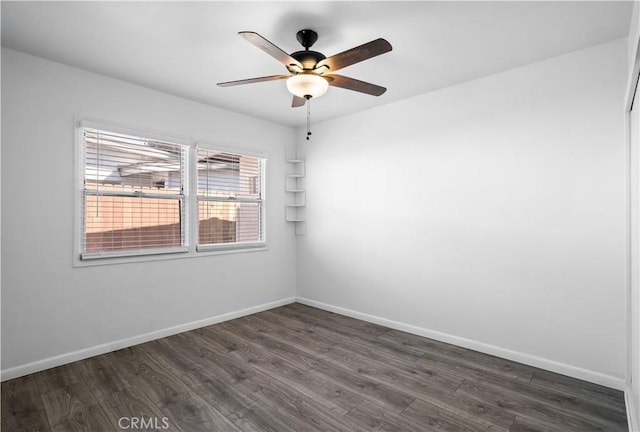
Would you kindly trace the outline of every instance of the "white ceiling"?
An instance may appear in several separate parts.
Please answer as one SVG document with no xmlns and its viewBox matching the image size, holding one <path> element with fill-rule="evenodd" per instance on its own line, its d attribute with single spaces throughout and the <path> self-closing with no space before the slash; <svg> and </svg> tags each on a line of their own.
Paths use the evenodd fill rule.
<svg viewBox="0 0 640 432">
<path fill-rule="evenodd" d="M 379 37 L 387 39 L 394 47 L 391 52 L 341 70 L 341 74 L 387 87 L 388 91 L 379 98 L 333 87 L 326 95 L 312 102 L 312 115 L 314 122 L 370 108 L 626 36 L 630 25 L 632 2 L 597 1 L 486 2 L 178 2 L 1 2 L 2 45 L 17 50 L 215 106 L 288 125 L 303 125 L 307 119 L 304 108 L 290 108 L 291 98 L 283 80 L 226 88 L 216 87 L 217 82 L 286 73 L 286 69 L 275 60 L 236 35 L 238 31 L 254 30 L 289 53 L 302 49 L 294 37 L 299 29 L 309 28 L 319 32 L 319 39 L 313 48 L 329 56 Z"/>
</svg>

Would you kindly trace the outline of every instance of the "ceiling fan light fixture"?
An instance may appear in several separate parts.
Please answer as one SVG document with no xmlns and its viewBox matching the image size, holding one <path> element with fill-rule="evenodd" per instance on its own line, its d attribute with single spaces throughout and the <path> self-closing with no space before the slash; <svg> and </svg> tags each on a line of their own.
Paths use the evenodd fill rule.
<svg viewBox="0 0 640 432">
<path fill-rule="evenodd" d="M 296 96 L 307 99 L 319 97 L 323 95 L 327 92 L 329 85 L 328 80 L 314 73 L 300 73 L 287 79 L 286 84 L 289 91 Z"/>
</svg>

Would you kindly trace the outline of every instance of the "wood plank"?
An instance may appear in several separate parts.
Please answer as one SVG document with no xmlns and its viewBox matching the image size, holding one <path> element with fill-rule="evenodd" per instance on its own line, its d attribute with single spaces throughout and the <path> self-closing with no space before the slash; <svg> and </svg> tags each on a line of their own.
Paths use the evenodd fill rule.
<svg viewBox="0 0 640 432">
<path fill-rule="evenodd" d="M 170 402 L 164 405 L 163 410 L 169 425 L 169 430 L 176 428 L 183 432 L 204 431 L 213 431 L 238 432 L 242 430 L 233 424 L 229 419 L 216 410 L 214 406 L 198 396 L 195 395 L 187 399 L 181 398 L 177 398 Z"/>
<path fill-rule="evenodd" d="M 50 431 L 49 423 L 45 412 L 41 410 L 29 413 L 29 414 L 17 416 L 2 416 L 1 431 L 4 432 L 45 432 Z"/>
<path fill-rule="evenodd" d="M 112 366 L 112 370 L 116 370 L 128 380 L 134 378 L 144 372 L 149 370 L 148 364 L 149 362 L 149 358 L 146 352 L 138 346 L 134 346 L 118 350 L 104 355 L 104 362 Z"/>
<path fill-rule="evenodd" d="M 125 372 L 124 367 L 118 363 L 114 357 L 107 354 L 90 358 L 73 364 L 78 365 L 78 374 L 81 378 L 82 382 L 86 383 L 96 399 L 100 399 L 110 394 L 123 390 L 131 385 L 127 378 L 131 375 Z"/>
<path fill-rule="evenodd" d="M 196 394 L 209 403 L 226 416 L 239 411 L 246 411 L 251 405 L 251 395 L 254 391 L 247 391 L 248 386 L 229 385 L 226 381 L 219 379 L 205 370 L 199 369 L 180 376 L 183 382 L 193 390 Z"/>
<path fill-rule="evenodd" d="M 298 393 L 288 387 L 283 393 L 275 383 L 279 381 L 267 377 L 266 375 L 259 374 L 254 377 L 258 386 L 252 398 L 252 409 L 269 412 L 270 415 L 275 417 L 283 425 L 281 430 L 302 431 L 319 431 L 320 429 L 309 423 L 307 419 L 302 415 L 296 414 L 292 408 L 291 399 L 295 399 L 299 398 Z"/>
<path fill-rule="evenodd" d="M 324 378 L 318 374 L 310 373 L 308 369 L 286 359 L 272 354 L 256 345 L 247 343 L 242 349 L 238 349 L 227 354 L 232 359 L 249 365 L 261 372 L 288 385 L 297 391 L 311 398 L 335 412 L 346 413 L 346 408 L 359 404 L 363 399 L 353 392 Z M 238 336 L 228 333 L 225 337 L 231 341 L 235 338 L 241 340 Z M 224 329 L 218 332 L 226 332 Z"/>
<path fill-rule="evenodd" d="M 51 432 L 112 432 L 117 431 L 109 423 L 105 415 L 101 406 L 97 405 L 92 405 L 72 412 L 69 418 L 67 418 L 51 427 Z"/>
<path fill-rule="evenodd" d="M 44 410 L 36 380 L 38 373 L 4 382 L 1 387 L 2 414 L 2 418 L 14 416 L 19 418 L 33 414 Z"/>
<path fill-rule="evenodd" d="M 263 318 L 261 315 L 252 315 L 249 320 L 244 321 L 243 325 L 248 325 L 254 330 L 267 335 L 273 338 L 278 339 L 294 344 L 297 348 L 317 356 L 322 357 L 324 352 L 329 350 L 338 343 L 337 341 L 316 333 L 311 338 L 309 333 L 300 330 L 288 328 Z"/>
<path fill-rule="evenodd" d="M 214 395 L 214 406 L 235 425 L 244 431 L 261 432 L 296 430 L 299 423 L 282 414 L 279 410 L 275 410 L 272 406 L 265 404 L 258 392 L 264 384 L 264 379 L 261 374 L 256 374 L 250 378 L 238 383 L 231 388 L 227 388 L 228 392 L 224 393 L 225 388 L 220 392 L 217 387 L 215 381 L 207 381 L 203 388 L 209 391 L 214 390 L 209 394 Z"/>
<path fill-rule="evenodd" d="M 40 392 L 45 393 L 62 387 L 66 387 L 79 382 L 82 381 L 82 377 L 80 367 L 73 363 L 49 369 L 42 371 L 34 376 Z"/>
<path fill-rule="evenodd" d="M 338 366 L 333 362 L 324 361 L 319 363 L 312 368 L 312 371 L 322 374 L 323 376 L 336 383 L 344 386 L 363 397 L 390 410 L 391 412 L 398 413 L 405 409 L 415 398 L 403 392 L 398 391 L 385 384 L 362 375 L 354 373 L 342 367 Z"/>
<path fill-rule="evenodd" d="M 459 376 L 437 368 L 431 368 L 424 364 L 411 361 L 400 361 L 397 356 L 389 353 L 374 346 L 367 346 L 359 344 L 339 344 L 327 352 L 326 356 L 331 358 L 338 354 L 344 355 L 348 353 L 354 354 L 382 366 L 392 367 L 407 374 L 422 377 L 427 381 L 431 380 L 436 381 L 443 387 L 448 387 L 454 390 L 461 384 L 464 379 Z"/>
<path fill-rule="evenodd" d="M 405 392 L 410 391 L 412 395 L 421 394 L 439 394 L 446 391 L 453 393 L 462 382 L 462 379 L 452 378 L 443 373 L 434 372 L 426 373 L 417 369 L 411 369 L 410 366 L 405 370 L 356 352 L 339 347 L 335 347 L 332 351 L 327 354 L 327 360 L 354 373 L 360 374 L 382 382 L 402 388 Z"/>
<path fill-rule="evenodd" d="M 219 351 L 225 353 L 229 353 L 246 347 L 247 342 L 238 338 L 229 338 L 227 334 L 223 331 L 221 326 L 213 325 L 212 326 L 204 327 L 200 329 L 194 330 L 195 334 L 207 340 L 208 343 L 213 346 Z"/>
<path fill-rule="evenodd" d="M 172 343 L 166 343 L 165 346 L 172 356 L 177 357 L 181 357 L 198 365 L 209 373 L 219 379 L 231 384 L 250 378 L 255 372 L 230 358 L 216 351 L 210 346 L 199 339 L 196 335 L 184 333 L 179 335 L 181 338 L 174 338 Z"/>
<path fill-rule="evenodd" d="M 509 431 L 510 432 L 566 432 L 565 430 L 552 427 L 547 424 L 542 424 L 526 418 L 518 416 L 517 415 Z"/>
<path fill-rule="evenodd" d="M 380 407 L 365 400 L 363 403 L 349 411 L 345 416 L 357 422 L 368 429 L 383 432 L 401 432 L 432 431 L 433 429 L 429 428 L 403 417 L 399 414 L 392 413 L 387 410 Z"/>
<path fill-rule="evenodd" d="M 437 354 L 448 358 L 452 358 L 472 364 L 477 367 L 502 375 L 506 377 L 520 379 L 528 382 L 533 375 L 535 368 L 519 363 L 482 353 L 473 350 L 418 336 L 403 332 L 394 329 L 379 337 L 381 340 L 385 340 L 411 348 L 423 353 L 428 353 Z"/>
<path fill-rule="evenodd" d="M 328 432 L 347 431 L 353 432 L 366 431 L 361 425 L 330 410 L 303 394 L 296 391 L 277 380 L 258 373 L 255 379 L 259 384 L 259 388 L 254 395 L 256 401 L 276 412 L 291 426 L 290 430 L 305 431 L 324 431 Z"/>
<path fill-rule="evenodd" d="M 92 381 L 100 382 L 116 380 L 124 384 L 127 384 L 126 377 L 130 374 L 126 374 L 121 365 L 109 354 L 103 354 L 74 363 L 77 367 L 78 374 L 81 378 L 81 381 Z"/>
<path fill-rule="evenodd" d="M 605 431 L 623 431 L 619 426 L 610 424 L 606 421 L 588 418 L 563 410 L 517 392 L 510 391 L 485 382 L 466 380 L 456 392 L 466 393 L 477 398 L 482 401 L 486 401 L 518 416 L 535 421 L 553 428 L 560 428 L 567 432 L 573 431 L 578 432 Z"/>
<path fill-rule="evenodd" d="M 347 365 L 354 371 L 381 382 L 395 389 L 427 402 L 461 417 L 475 417 L 478 423 L 495 430 L 501 430 L 506 431 L 513 421 L 514 415 L 503 411 L 497 406 L 478 401 L 466 395 L 454 393 L 463 380 L 451 381 L 447 376 L 444 380 L 436 373 L 427 374 L 416 370 L 403 370 L 375 360 L 369 357 L 349 352 L 340 348 L 337 348 L 329 354 L 329 358 L 338 360 L 342 365 Z"/>
<path fill-rule="evenodd" d="M 436 431 L 457 432 L 477 432 L 491 430 L 507 430 L 500 428 L 492 428 L 479 422 L 472 416 L 461 416 L 419 399 L 416 399 L 409 407 L 400 414 L 400 417 L 409 419 L 425 428 Z"/>
<path fill-rule="evenodd" d="M 97 398 L 102 399 L 127 388 L 131 385 L 143 391 L 145 395 L 152 403 L 161 408 L 165 408 L 168 404 L 178 404 L 186 399 L 193 397 L 195 393 L 159 362 L 140 346 L 136 346 L 129 349 L 120 351 L 112 355 L 101 356 L 92 362 L 91 371 L 100 378 L 90 386 Z M 129 381 L 123 380 L 126 375 Z M 105 373 L 110 380 L 104 378 Z"/>
<path fill-rule="evenodd" d="M 347 386 L 309 368 L 309 364 L 316 365 L 318 360 L 306 359 L 300 361 L 295 357 L 289 356 L 288 353 L 295 352 L 295 346 L 291 346 L 281 351 L 264 350 L 262 346 L 254 341 L 244 348 L 230 353 L 231 357 L 237 357 L 251 364 L 257 369 L 273 377 L 281 380 L 299 388 L 302 393 L 313 394 L 318 401 L 335 411 L 344 411 L 360 403 L 363 399 L 359 394 L 360 388 Z M 217 331 L 228 333 L 224 336 L 229 340 L 242 337 L 238 333 L 227 330 L 220 329 Z M 263 341 L 269 337 L 265 337 L 258 340 Z M 304 356 L 304 352 L 296 354 Z"/>
<path fill-rule="evenodd" d="M 626 413 L 624 397 L 624 393 L 620 391 L 559 374 L 546 371 L 536 368 L 531 383 L 536 385 L 573 396 L 577 396 L 603 406 L 608 407 L 622 413 Z"/>
<path fill-rule="evenodd" d="M 290 317 L 285 311 L 287 307 L 271 309 L 255 315 L 259 316 L 262 319 L 266 320 L 287 328 L 308 333 L 312 332 L 315 324 L 306 323 L 298 319 Z"/>
<path fill-rule="evenodd" d="M 295 431 L 295 425 L 288 423 L 288 419 L 283 419 L 280 413 L 269 408 L 265 408 L 260 402 L 250 402 L 248 406 L 227 415 L 231 422 L 245 432 L 272 432 Z"/>
<path fill-rule="evenodd" d="M 512 381 L 518 380 L 515 376 L 507 377 L 503 374 L 497 373 L 478 366 L 472 363 L 455 358 L 444 357 L 437 354 L 425 352 L 420 358 L 416 360 L 416 365 L 419 365 L 444 371 L 450 374 L 466 379 L 475 379 L 493 381 L 497 382 Z M 526 381 L 525 385 L 529 383 Z"/>
<path fill-rule="evenodd" d="M 313 354 L 313 351 L 307 349 L 303 350 L 296 347 L 291 344 L 251 329 L 251 328 L 235 320 L 225 323 L 224 329 L 237 334 L 249 342 L 254 344 L 276 355 L 280 356 L 305 367 L 314 367 L 320 360 L 322 356 Z"/>
<path fill-rule="evenodd" d="M 13 415 L 2 415 L 0 419 L 1 424 L 0 426 L 0 430 L 5 432 L 9 431 L 13 432 L 14 431 L 21 431 L 20 427 L 18 423 L 18 418 Z M 46 430 L 49 430 L 48 422 L 45 415 L 44 421 L 44 425 L 46 425 Z M 42 413 L 44 416 L 44 411 L 40 411 L 37 413 Z"/>
<path fill-rule="evenodd" d="M 102 408 L 89 389 L 84 383 L 76 383 L 68 386 L 59 388 L 42 394 L 42 400 L 49 423 L 52 431 L 113 431 L 114 429 L 108 420 Z"/>
<path fill-rule="evenodd" d="M 626 428 L 626 422 L 625 413 L 594 403 L 589 400 L 548 389 L 532 384 L 528 384 L 517 381 L 509 381 L 507 380 L 499 382 L 482 380 L 479 383 L 523 396 L 562 410 L 565 412 L 577 415 L 587 419 L 596 419 L 609 425 L 612 429 Z"/>
<path fill-rule="evenodd" d="M 377 337 L 386 333 L 392 329 L 377 324 L 355 319 L 309 306 L 304 305 L 300 303 L 292 303 L 290 309 L 295 310 L 299 310 L 302 314 L 312 315 L 350 328 L 376 337 Z"/>
<path fill-rule="evenodd" d="M 112 394 L 100 400 L 100 405 L 105 413 L 110 425 L 117 431 L 122 431 L 120 419 L 124 418 L 129 419 L 143 419 L 147 422 L 162 425 L 162 420 L 167 415 L 161 411 L 142 391 L 134 387 L 131 387 Z M 130 420 L 126 420 L 128 426 Z"/>
<path fill-rule="evenodd" d="M 140 347 L 159 364 L 175 375 L 181 378 L 183 375 L 192 373 L 202 369 L 201 365 L 184 356 L 174 356 L 172 350 L 170 349 L 171 343 L 167 338 L 163 338 L 141 345 Z"/>
<path fill-rule="evenodd" d="M 357 344 L 364 347 L 369 347 L 379 352 L 383 352 L 394 358 L 402 362 L 412 362 L 424 355 L 421 351 L 385 340 L 378 336 L 374 336 L 354 330 L 346 326 L 342 326 L 325 319 L 319 317 L 307 315 L 302 315 L 298 313 L 287 313 L 287 316 L 298 317 L 293 319 L 299 319 L 311 324 L 309 332 L 314 334 L 314 338 L 325 337 L 329 339 L 334 339 L 338 345 L 342 345 L 349 346 Z"/>
<path fill-rule="evenodd" d="M 377 343 L 379 336 L 384 333 L 366 328 L 361 324 L 353 324 L 354 319 L 342 316 L 328 312 L 306 307 L 308 309 L 284 308 L 279 308 L 278 311 L 281 315 L 304 323 L 318 331 L 322 330 L 356 340 L 371 343 Z M 421 355 L 419 351 L 407 348 L 402 350 L 411 352 L 417 356 Z M 395 350 L 400 349 L 394 344 L 385 344 Z"/>
<path fill-rule="evenodd" d="M 404 394 L 393 389 L 386 385 L 363 376 L 353 373 L 346 369 L 339 367 L 334 363 L 328 363 L 318 356 L 313 356 L 292 345 L 253 330 L 233 320 L 229 322 L 229 328 L 273 353 L 302 367 L 310 368 L 310 370 L 321 374 L 337 384 L 342 385 L 354 392 L 373 401 L 384 405 L 399 412 L 413 401 L 413 397 Z"/>
<path fill-rule="evenodd" d="M 189 399 L 195 396 L 195 393 L 177 377 L 169 372 L 165 368 L 142 373 L 132 380 L 132 385 L 137 388 L 143 390 L 146 396 L 157 406 L 162 409 L 172 403 Z"/>
</svg>

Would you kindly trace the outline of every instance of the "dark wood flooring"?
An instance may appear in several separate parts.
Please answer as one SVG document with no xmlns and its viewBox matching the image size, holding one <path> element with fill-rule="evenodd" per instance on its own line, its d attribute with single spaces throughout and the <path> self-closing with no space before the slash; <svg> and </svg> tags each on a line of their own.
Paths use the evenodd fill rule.
<svg viewBox="0 0 640 432">
<path fill-rule="evenodd" d="M 472 431 L 551 432 L 628 431 L 622 392 L 484 354 L 298 304 L 283 307 L 128 348 L 2 383 L 2 431 L 83 431 L 160 430 L 191 432 L 230 431 L 346 431 L 385 431 L 394 432 L 441 431 L 457 432 Z"/>
</svg>

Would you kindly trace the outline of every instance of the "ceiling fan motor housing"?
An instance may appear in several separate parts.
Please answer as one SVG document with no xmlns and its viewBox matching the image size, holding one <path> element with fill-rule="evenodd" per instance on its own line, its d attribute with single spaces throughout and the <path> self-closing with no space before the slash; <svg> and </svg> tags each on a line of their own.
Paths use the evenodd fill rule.
<svg viewBox="0 0 640 432">
<path fill-rule="evenodd" d="M 302 64 L 304 70 L 310 70 L 314 69 L 317 63 L 327 57 L 320 52 L 308 50 L 303 51 L 298 51 L 289 55 Z"/>
</svg>

